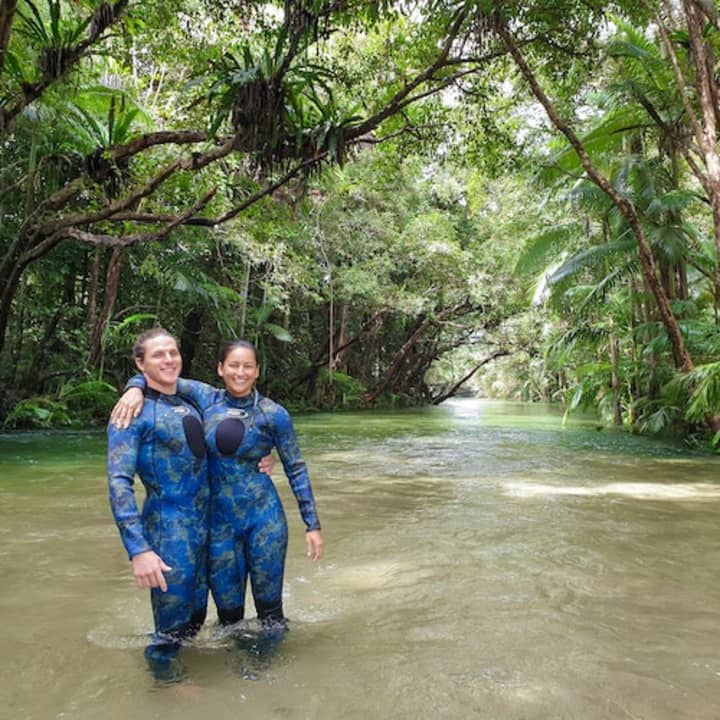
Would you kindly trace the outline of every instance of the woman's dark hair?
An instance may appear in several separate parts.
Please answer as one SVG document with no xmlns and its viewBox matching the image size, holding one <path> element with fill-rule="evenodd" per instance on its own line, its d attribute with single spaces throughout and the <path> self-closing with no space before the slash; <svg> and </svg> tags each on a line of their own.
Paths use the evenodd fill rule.
<svg viewBox="0 0 720 720">
<path fill-rule="evenodd" d="M 144 332 L 138 336 L 133 346 L 133 357 L 140 360 L 144 360 L 145 348 L 146 342 L 157 337 L 166 336 L 172 339 L 179 346 L 177 339 L 173 334 L 158 325 Z"/>
<path fill-rule="evenodd" d="M 233 341 L 228 342 L 221 348 L 218 359 L 219 363 L 223 364 L 230 353 L 239 348 L 244 348 L 253 352 L 256 362 L 259 366 L 259 359 L 257 349 L 252 342 L 242 339 L 238 339 Z"/>
</svg>

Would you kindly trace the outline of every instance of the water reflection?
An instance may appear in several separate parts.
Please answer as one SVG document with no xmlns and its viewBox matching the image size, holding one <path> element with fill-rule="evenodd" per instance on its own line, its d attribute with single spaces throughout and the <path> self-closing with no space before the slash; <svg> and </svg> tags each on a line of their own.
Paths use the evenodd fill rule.
<svg viewBox="0 0 720 720">
<path fill-rule="evenodd" d="M 596 497 L 612 495 L 631 497 L 638 499 L 685 500 L 717 500 L 720 496 L 720 485 L 705 483 L 663 484 L 648 482 L 644 483 L 618 482 L 590 487 L 586 486 L 558 486 L 518 481 L 510 481 L 504 483 L 505 494 L 512 497 L 528 498 L 550 496 L 575 496 Z"/>
</svg>

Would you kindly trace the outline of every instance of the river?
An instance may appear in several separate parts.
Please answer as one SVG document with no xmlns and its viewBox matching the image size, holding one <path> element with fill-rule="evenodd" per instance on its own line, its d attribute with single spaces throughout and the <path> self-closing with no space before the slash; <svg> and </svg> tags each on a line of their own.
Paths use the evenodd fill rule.
<svg viewBox="0 0 720 720">
<path fill-rule="evenodd" d="M 142 650 L 152 623 L 147 593 L 135 589 L 107 503 L 102 432 L 34 433 L 0 436 L 0 717 L 15 720 L 118 720 L 251 718 L 255 720 L 414 720 L 418 718 L 505 720 L 696 720 L 720 718 L 720 458 L 659 441 L 595 428 L 591 422 L 573 421 L 564 429 L 555 408 L 458 399 L 427 410 L 304 415 L 295 422 L 312 476 L 326 543 L 326 558 L 314 565 L 304 555 L 303 533 L 295 503 L 279 467 L 275 478 L 288 511 L 291 533 L 284 604 L 292 629 L 274 657 L 261 659 L 218 634 L 213 614 L 192 646 L 182 650 L 189 681 L 169 687 L 158 686 L 145 669 Z"/>
</svg>

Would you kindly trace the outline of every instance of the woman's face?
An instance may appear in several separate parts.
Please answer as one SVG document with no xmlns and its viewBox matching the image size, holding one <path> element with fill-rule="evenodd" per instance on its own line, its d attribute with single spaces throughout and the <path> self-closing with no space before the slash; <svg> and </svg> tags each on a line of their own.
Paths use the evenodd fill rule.
<svg viewBox="0 0 720 720">
<path fill-rule="evenodd" d="M 244 397 L 250 393 L 259 376 L 259 366 L 256 361 L 254 352 L 250 348 L 239 347 L 229 352 L 224 361 L 218 364 L 218 375 L 222 378 L 229 393 L 235 397 Z"/>
</svg>

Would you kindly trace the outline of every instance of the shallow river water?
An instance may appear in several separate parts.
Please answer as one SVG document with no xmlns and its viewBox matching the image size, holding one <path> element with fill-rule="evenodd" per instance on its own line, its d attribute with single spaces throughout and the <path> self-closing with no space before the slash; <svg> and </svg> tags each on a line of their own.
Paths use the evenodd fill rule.
<svg viewBox="0 0 720 720">
<path fill-rule="evenodd" d="M 720 459 L 654 440 L 604 431 L 580 420 L 563 429 L 556 410 L 520 404 L 457 400 L 429 410 L 300 416 L 295 423 L 312 476 L 326 543 L 326 557 L 315 566 L 305 558 L 299 514 L 281 471 L 275 472 L 291 525 L 285 604 L 292 630 L 273 658 L 259 659 L 216 633 L 214 613 L 192 646 L 181 651 L 189 679 L 171 687 L 158 686 L 145 670 L 142 651 L 152 623 L 147 593 L 136 589 L 107 505 L 102 432 L 0 435 L 0 719 L 166 720 L 245 718 L 256 720 L 414 720 L 421 718 L 524 720 L 695 720 L 720 718 Z"/>
</svg>

